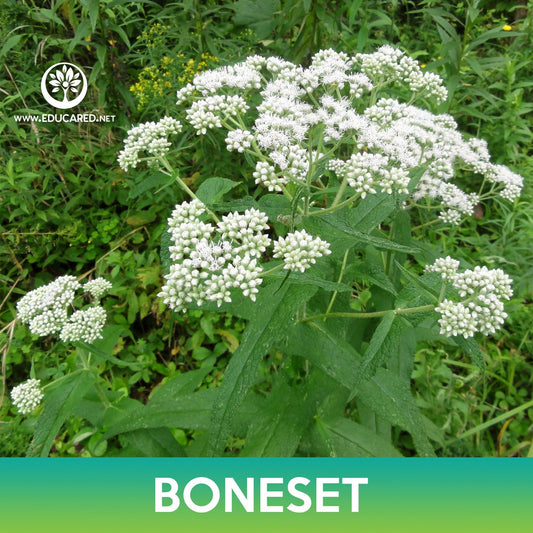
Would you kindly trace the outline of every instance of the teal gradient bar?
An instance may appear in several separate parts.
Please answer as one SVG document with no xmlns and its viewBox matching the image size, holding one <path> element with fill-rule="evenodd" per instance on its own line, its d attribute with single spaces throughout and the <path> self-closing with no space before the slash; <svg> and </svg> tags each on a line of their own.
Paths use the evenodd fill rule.
<svg viewBox="0 0 533 533">
<path fill-rule="evenodd" d="M 36 531 L 44 533 L 68 530 L 79 533 L 112 531 L 133 533 L 154 530 L 159 533 L 185 531 L 217 533 L 247 531 L 260 533 L 346 531 L 413 533 L 464 531 L 473 532 L 530 531 L 533 523 L 531 492 L 533 484 L 533 461 L 525 459 L 201 459 L 0 459 L 0 521 L 3 531 Z M 216 483 L 221 493 L 219 504 L 209 513 L 195 513 L 184 504 L 183 491 L 188 481 L 198 477 L 207 477 Z M 338 506 L 339 512 L 317 512 L 316 478 L 368 478 L 368 485 L 359 485 L 359 512 L 352 512 L 352 486 L 332 483 L 325 484 L 323 489 L 339 495 L 324 498 L 323 505 Z M 254 478 L 254 512 L 247 512 L 234 496 L 232 513 L 224 511 L 224 478 L 234 478 L 241 489 L 245 490 L 247 477 Z M 171 513 L 155 513 L 155 477 L 174 478 L 178 484 L 179 508 Z M 308 486 L 298 485 L 298 490 L 307 493 L 313 502 L 310 510 L 303 513 L 290 512 L 287 508 L 290 504 L 301 505 L 302 501 L 289 494 L 287 484 L 294 476 L 310 479 Z M 282 507 L 283 513 L 260 513 L 260 478 L 283 478 L 283 484 L 269 484 L 269 491 L 281 491 L 284 496 L 268 498 L 268 505 Z M 211 500 L 211 490 L 203 485 L 192 489 L 191 497 L 199 506 Z M 170 504 L 170 498 L 165 498 L 164 505 Z"/>
</svg>

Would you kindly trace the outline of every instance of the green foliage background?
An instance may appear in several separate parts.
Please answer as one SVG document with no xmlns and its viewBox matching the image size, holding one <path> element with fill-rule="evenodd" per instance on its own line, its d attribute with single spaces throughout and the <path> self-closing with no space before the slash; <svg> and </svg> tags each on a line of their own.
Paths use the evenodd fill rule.
<svg viewBox="0 0 533 533">
<path fill-rule="evenodd" d="M 429 233 L 435 251 L 504 269 L 515 281 L 515 296 L 507 308 L 509 318 L 500 337 L 483 341 L 484 376 L 460 346 L 425 344 L 422 333 L 411 376 L 412 391 L 425 416 L 444 432 L 436 453 L 443 456 L 533 456 L 532 352 L 533 222 L 532 174 L 533 2 L 446 1 L 268 0 L 153 2 L 69 0 L 45 2 L 0 0 L 0 313 L 3 401 L 0 411 L 0 455 L 11 456 L 39 453 L 38 446 L 49 447 L 53 456 L 147 455 L 193 455 L 207 452 L 240 455 L 247 432 L 245 454 L 263 456 L 317 453 L 324 455 L 363 455 L 368 448 L 383 456 L 425 454 L 427 437 L 411 429 L 415 422 L 407 412 L 394 436 L 395 449 L 367 426 L 342 417 L 342 407 L 321 396 L 313 400 L 320 407 L 312 426 L 289 431 L 310 415 L 302 397 L 337 376 L 348 391 L 360 385 L 355 377 L 316 373 L 314 387 L 298 381 L 303 370 L 293 360 L 282 374 L 284 343 L 272 343 L 244 303 L 224 313 L 193 311 L 181 317 L 168 312 L 156 297 L 162 283 L 161 242 L 172 206 L 185 198 L 162 174 L 148 170 L 124 174 L 115 159 L 130 126 L 172 113 L 176 91 L 198 70 L 241 60 L 249 54 L 277 55 L 304 65 L 315 51 L 330 47 L 349 52 L 372 52 L 378 45 L 391 42 L 446 79 L 450 96 L 444 110 L 458 119 L 461 129 L 487 140 L 494 160 L 525 176 L 526 189 L 513 206 L 502 203 L 481 206 L 472 222 L 451 231 Z M 50 339 L 34 339 L 26 328 L 14 324 L 16 300 L 30 290 L 66 273 L 100 275 L 114 283 L 106 304 L 111 326 L 97 347 L 101 355 L 99 374 L 107 382 L 107 408 L 86 394 L 95 376 L 76 371 L 76 351 Z M 78 64 L 88 73 L 89 91 L 83 105 L 87 112 L 117 115 L 114 124 L 16 123 L 14 115 L 48 113 L 38 87 L 46 66 L 61 60 Z M 77 405 L 75 416 L 51 418 L 29 447 L 36 421 L 32 416 L 23 419 L 12 409 L 6 391 L 28 377 L 28 367 L 37 378 L 70 380 L 70 395 L 55 400 L 67 409 L 69 400 Z M 188 185 L 196 189 L 217 174 L 224 154 L 204 139 L 179 158 L 180 174 Z M 238 368 L 250 364 L 257 366 L 256 395 L 245 402 L 231 432 L 223 422 L 237 405 L 230 383 L 223 404 L 214 406 L 214 391 L 224 384 L 244 379 Z M 322 336 L 305 323 L 288 342 L 306 347 L 305 358 L 320 368 L 317 343 L 328 342 L 327 349 L 352 357 L 330 321 Z M 283 288 L 294 309 L 313 295 L 309 285 Z M 279 331 L 287 321 L 283 313 L 274 314 L 275 298 L 258 311 L 273 318 L 268 327 Z M 208 444 L 202 435 L 215 411 L 221 433 Z M 399 388 L 386 369 L 380 369 L 380 386 Z M 266 441 L 264 435 L 276 419 L 279 436 Z M 368 398 L 380 403 L 379 391 L 366 384 Z M 246 417 L 259 405 L 265 417 L 260 420 Z M 283 403 L 265 401 L 267 391 L 276 391 L 273 398 L 287 398 Z M 253 358 L 257 345 L 269 354 L 260 361 Z M 230 191 L 237 199 L 247 192 L 240 185 Z M 236 164 L 223 175 L 243 175 Z M 127 426 L 115 411 L 129 413 Z M 233 371 L 224 373 L 231 359 Z M 357 406 L 364 420 L 364 406 Z"/>
</svg>

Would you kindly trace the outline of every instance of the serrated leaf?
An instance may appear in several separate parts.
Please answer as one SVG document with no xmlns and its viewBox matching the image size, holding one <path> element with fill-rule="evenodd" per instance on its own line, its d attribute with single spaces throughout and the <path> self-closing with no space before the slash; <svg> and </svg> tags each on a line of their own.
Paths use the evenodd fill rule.
<svg viewBox="0 0 533 533">
<path fill-rule="evenodd" d="M 430 456 L 435 454 L 427 436 L 434 440 L 438 439 L 439 431 L 422 415 L 411 394 L 408 382 L 386 369 L 380 367 L 374 376 L 358 385 L 356 398 L 364 403 L 380 417 L 409 432 L 412 437 L 419 455 Z M 305 358 L 322 370 L 347 389 L 346 396 L 354 389 L 357 378 L 357 368 L 362 359 L 353 347 L 329 329 L 326 324 L 314 322 L 310 324 L 299 324 L 289 339 L 288 352 Z M 305 347 L 302 346 L 302 339 L 305 339 Z"/>
<path fill-rule="evenodd" d="M 475 338 L 470 338 L 466 339 L 461 336 L 453 337 L 453 341 L 469 355 L 472 361 L 480 370 L 484 376 L 485 368 L 483 355 Z"/>
<path fill-rule="evenodd" d="M 374 375 L 378 367 L 383 364 L 390 352 L 382 349 L 395 319 L 395 313 L 391 310 L 384 315 L 376 329 L 358 367 L 355 381 L 350 398 L 350 400 L 354 397 L 361 382 L 365 381 Z"/>
<path fill-rule="evenodd" d="M 200 369 L 188 371 L 182 374 L 178 374 L 171 377 L 156 387 L 152 390 L 148 404 L 152 409 L 155 404 L 165 405 L 165 403 L 172 404 L 178 401 L 180 397 L 192 394 L 201 384 L 206 375 L 212 370 L 214 362 L 214 357 L 210 360 L 206 360 Z"/>
<path fill-rule="evenodd" d="M 92 31 L 95 32 L 98 21 L 99 13 L 99 0 L 80 0 L 82 5 L 88 10 L 89 15 L 91 23 Z"/>
<path fill-rule="evenodd" d="M 130 199 L 135 199 L 143 195 L 150 190 L 159 187 L 160 189 L 164 188 L 174 182 L 174 178 L 170 178 L 162 173 L 154 173 L 143 179 L 130 191 L 129 196 Z"/>
<path fill-rule="evenodd" d="M 292 387 L 283 381 L 274 386 L 261 410 L 252 420 L 241 455 L 245 457 L 290 457 L 294 455 L 307 424 L 311 420 L 312 414 L 311 406 L 306 403 L 306 396 L 301 388 Z"/>
<path fill-rule="evenodd" d="M 414 254 L 420 251 L 418 247 L 405 245 L 374 235 L 368 233 L 374 227 L 367 227 L 375 220 L 377 220 L 376 225 L 381 221 L 380 216 L 374 219 L 358 220 L 353 216 L 353 212 L 360 208 L 353 210 L 344 210 L 340 212 L 332 213 L 328 213 L 309 218 L 303 221 L 303 225 L 310 233 L 320 236 L 328 241 L 335 248 L 340 248 L 343 252 L 348 248 L 358 245 L 365 245 L 370 244 L 379 249 Z M 386 203 L 384 212 L 386 217 L 393 208 L 393 203 L 392 206 Z M 359 228 L 360 224 L 365 228 L 362 232 Z"/>
<path fill-rule="evenodd" d="M 205 204 L 211 205 L 221 200 L 224 195 L 231 190 L 239 185 L 239 181 L 233 181 L 226 178 L 214 177 L 208 179 L 201 184 L 196 192 L 197 197 Z"/>
<path fill-rule="evenodd" d="M 302 273 L 296 272 L 291 272 L 289 279 L 291 284 L 296 285 L 310 285 L 318 287 L 331 292 L 335 291 L 340 292 L 349 292 L 353 290 L 351 286 L 341 283 L 332 282 L 307 272 Z M 287 276 L 287 271 L 279 271 L 270 275 L 271 278 L 283 280 Z"/>
<path fill-rule="evenodd" d="M 351 266 L 346 269 L 346 276 L 350 276 L 357 280 L 363 280 L 371 283 L 397 297 L 397 292 L 392 282 L 385 272 L 380 264 L 375 264 L 368 262 Z"/>
<path fill-rule="evenodd" d="M 207 429 L 215 397 L 216 390 L 210 389 L 179 397 L 179 401 L 169 402 L 157 402 L 141 405 L 134 409 L 129 411 L 118 421 L 110 426 L 102 438 L 107 439 L 118 434 L 141 429 L 162 428 L 160 427 L 191 429 L 198 430 Z"/>
<path fill-rule="evenodd" d="M 278 194 L 267 194 L 258 199 L 258 208 L 268 216 L 269 220 L 275 222 L 279 215 L 286 215 L 292 213 L 292 208 L 290 200 L 285 196 Z"/>
<path fill-rule="evenodd" d="M 68 375 L 54 385 L 53 389 L 45 394 L 43 411 L 38 420 L 33 439 L 28 452 L 28 456 L 33 457 L 39 456 L 44 457 L 48 456 L 49 451 L 58 432 L 66 419 L 80 402 L 96 380 L 96 376 L 91 372 L 87 370 L 82 370 Z"/>
<path fill-rule="evenodd" d="M 268 37 L 277 25 L 277 19 L 276 15 L 280 8 L 280 4 L 279 0 L 239 0 L 231 6 L 235 12 L 234 21 L 236 25 L 244 25 L 250 27 L 255 33 L 259 41 Z"/>
<path fill-rule="evenodd" d="M 128 456 L 132 456 L 131 451 L 136 451 L 135 455 L 139 457 L 186 457 L 187 455 L 182 447 L 175 439 L 170 431 L 166 428 L 153 428 L 155 429 L 133 431 L 126 433 L 121 436 L 121 443 L 123 447 L 128 448 Z"/>
<path fill-rule="evenodd" d="M 250 196 L 246 196 L 246 197 L 234 199 L 223 203 L 219 203 L 213 204 L 213 209 L 219 212 L 229 212 L 233 211 L 242 212 L 248 209 L 253 208 L 258 208 L 257 202 Z"/>
<path fill-rule="evenodd" d="M 323 449 L 321 455 L 326 455 L 330 457 L 401 457 L 401 455 L 389 441 L 362 425 L 345 418 L 338 418 L 330 421 L 317 420 L 317 428 L 315 432 L 315 440 L 320 439 Z"/>
<path fill-rule="evenodd" d="M 349 218 L 354 228 L 363 233 L 368 233 L 384 220 L 395 209 L 395 201 L 393 196 L 385 193 L 379 193 L 367 197 L 356 207 L 350 211 Z"/>
<path fill-rule="evenodd" d="M 377 415 L 406 430 L 411 434 L 417 452 L 422 456 L 434 456 L 434 449 L 429 440 L 430 436 L 435 440 L 439 432 L 421 413 L 412 396 L 409 387 L 409 383 L 387 369 L 378 369 L 376 375 L 367 382 L 361 383 L 358 397 L 371 408 L 375 411 Z"/>
<path fill-rule="evenodd" d="M 170 232 L 168 231 L 168 227 L 167 225 L 161 237 L 160 255 L 162 271 L 166 274 L 170 271 L 170 267 L 172 263 L 171 255 L 169 249 L 173 244 L 171 238 Z"/>
<path fill-rule="evenodd" d="M 286 284 L 278 288 L 278 284 L 273 284 L 261 292 L 256 303 L 256 315 L 248 324 L 239 348 L 235 351 L 225 372 L 222 384 L 219 388 L 217 399 L 214 405 L 208 451 L 208 455 L 218 455 L 223 451 L 229 434 L 233 417 L 255 379 L 260 362 L 263 357 L 278 339 L 282 338 L 293 324 L 292 320 L 299 307 L 314 295 L 318 288 L 310 286 L 293 286 Z"/>
</svg>

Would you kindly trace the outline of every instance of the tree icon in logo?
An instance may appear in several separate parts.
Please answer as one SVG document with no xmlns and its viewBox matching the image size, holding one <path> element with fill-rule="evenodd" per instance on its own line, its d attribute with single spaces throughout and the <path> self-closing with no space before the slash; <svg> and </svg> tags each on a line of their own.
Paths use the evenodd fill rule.
<svg viewBox="0 0 533 533">
<path fill-rule="evenodd" d="M 78 66 L 65 62 L 56 64 L 51 67 L 46 71 L 41 80 L 41 91 L 46 101 L 53 106 L 60 109 L 69 109 L 79 104 L 85 96 L 87 91 L 87 80 L 84 73 Z M 51 95 L 58 92 L 58 96 L 62 95 L 62 100 L 56 99 Z M 47 85 L 52 89 L 49 91 Z"/>
</svg>

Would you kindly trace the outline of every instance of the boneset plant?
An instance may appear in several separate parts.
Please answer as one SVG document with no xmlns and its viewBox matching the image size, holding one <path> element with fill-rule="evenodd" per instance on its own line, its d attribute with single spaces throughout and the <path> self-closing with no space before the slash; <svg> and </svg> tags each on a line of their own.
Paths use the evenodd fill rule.
<svg viewBox="0 0 533 533">
<path fill-rule="evenodd" d="M 228 312 L 249 320 L 244 336 L 227 366 L 220 387 L 205 389 L 200 383 L 210 368 L 202 368 L 172 379 L 155 388 L 149 401 L 106 425 L 103 439 L 132 432 L 171 428 L 190 429 L 193 445 L 183 453 L 215 455 L 235 452 L 244 455 L 399 455 L 406 432 L 419 455 L 430 455 L 442 444 L 440 430 L 422 415 L 410 390 L 410 376 L 418 340 L 433 340 L 461 346 L 481 367 L 482 357 L 472 336 L 495 334 L 505 320 L 504 301 L 511 297 L 511 281 L 503 271 L 477 265 L 472 269 L 450 257 L 442 257 L 423 239 L 426 225 L 455 226 L 472 215 L 476 206 L 498 195 L 510 201 L 519 195 L 523 179 L 505 166 L 492 164 L 485 141 L 462 136 L 451 116 L 434 112 L 447 96 L 441 79 L 398 50 L 386 45 L 374 53 L 351 56 L 328 49 L 316 54 L 306 69 L 278 58 L 250 57 L 241 63 L 199 73 L 177 94 L 177 117 L 138 125 L 129 132 L 118 160 L 125 172 L 145 164 L 172 177 L 190 198 L 173 209 L 161 249 L 166 276 L 159 296 L 170 309 L 179 313 L 200 307 Z M 193 192 L 173 163 L 177 155 L 172 142 L 178 136 L 193 139 L 203 135 L 227 148 L 227 159 L 221 159 L 220 176 L 210 176 Z M 226 174 L 238 161 L 245 180 Z M 229 194 L 237 188 L 248 192 L 242 198 Z"/>
</svg>

